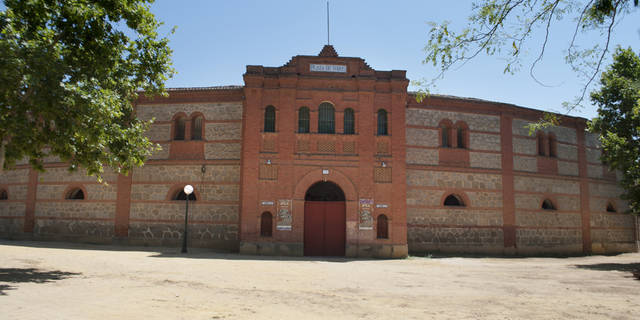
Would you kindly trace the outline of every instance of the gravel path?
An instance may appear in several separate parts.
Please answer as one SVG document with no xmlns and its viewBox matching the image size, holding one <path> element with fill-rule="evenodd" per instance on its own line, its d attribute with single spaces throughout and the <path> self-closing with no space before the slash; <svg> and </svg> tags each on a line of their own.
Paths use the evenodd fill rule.
<svg viewBox="0 0 640 320">
<path fill-rule="evenodd" d="M 640 281 L 633 278 L 632 271 L 640 268 L 640 254 L 567 258 L 471 258 L 467 257 L 421 258 L 413 257 L 403 260 L 354 260 L 334 258 L 323 259 L 260 257 L 211 253 L 203 251 L 181 255 L 177 249 L 159 248 L 140 248 L 0 240 L 0 319 L 212 319 L 433 319 L 640 319 Z"/>
</svg>

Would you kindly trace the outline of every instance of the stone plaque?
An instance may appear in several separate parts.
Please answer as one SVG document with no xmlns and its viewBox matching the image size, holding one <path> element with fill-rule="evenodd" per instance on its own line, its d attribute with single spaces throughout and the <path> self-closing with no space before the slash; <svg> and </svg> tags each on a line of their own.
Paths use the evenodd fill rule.
<svg viewBox="0 0 640 320">
<path fill-rule="evenodd" d="M 292 228 L 291 200 L 278 200 L 277 217 L 276 230 L 291 230 Z"/>
<path fill-rule="evenodd" d="M 373 230 L 373 223 L 372 208 L 374 203 L 373 199 L 359 199 L 359 230 Z"/>
<path fill-rule="evenodd" d="M 310 71 L 313 72 L 331 72 L 346 73 L 347 69 L 346 65 L 336 65 L 316 64 L 310 64 Z"/>
</svg>

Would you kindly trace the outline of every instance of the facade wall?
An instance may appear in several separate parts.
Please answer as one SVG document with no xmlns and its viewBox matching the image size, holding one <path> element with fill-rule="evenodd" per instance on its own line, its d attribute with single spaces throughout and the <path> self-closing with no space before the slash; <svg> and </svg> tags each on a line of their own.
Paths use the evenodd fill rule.
<svg viewBox="0 0 640 320">
<path fill-rule="evenodd" d="M 581 254 L 586 252 L 603 253 L 635 251 L 634 217 L 624 213 L 627 204 L 618 198 L 622 191 L 616 186 L 614 173 L 608 173 L 600 162 L 597 137 L 582 133 L 585 124 L 578 119 L 566 119 L 562 126 L 543 129 L 545 155 L 540 155 L 537 136 L 530 136 L 527 126 L 540 117 L 539 113 L 528 110 L 518 113 L 510 107 L 473 99 L 463 100 L 445 97 L 431 97 L 418 104 L 410 99 L 407 115 L 407 200 L 408 238 L 409 250 L 415 252 L 478 252 L 516 254 Z M 440 124 L 444 122 L 455 123 L 463 119 L 468 122 L 469 142 L 463 150 L 441 147 L 442 131 Z M 464 208 L 444 206 L 444 198 L 449 194 L 459 194 L 465 201 Z M 469 156 L 470 162 L 447 162 L 448 152 L 459 158 Z M 548 199 L 555 207 L 551 210 L 542 209 L 542 202 Z M 612 202 L 618 212 L 606 212 L 606 205 Z"/>
<path fill-rule="evenodd" d="M 600 160 L 600 144 L 596 136 L 584 132 L 585 119 L 564 117 L 560 126 L 547 128 L 531 136 L 527 127 L 542 115 L 539 111 L 480 100 L 431 95 L 419 103 L 407 90 L 405 71 L 376 71 L 359 58 L 346 58 L 330 55 L 295 57 L 282 67 L 247 66 L 244 87 L 172 89 L 168 97 L 155 99 L 139 98 L 136 116 L 153 122 L 147 136 L 160 147 L 141 168 L 134 169 L 128 176 L 104 173 L 105 185 L 79 171 L 71 172 L 55 156 L 45 158 L 45 173 L 30 169 L 26 161 L 19 162 L 15 169 L 0 172 L 0 190 L 6 191 L 9 198 L 0 201 L 0 237 L 144 245 L 179 246 L 184 232 L 185 200 L 174 200 L 186 183 L 194 186 L 196 201 L 190 201 L 188 236 L 190 246 L 255 254 L 304 255 L 305 194 L 314 183 L 328 181 L 337 184 L 345 195 L 346 256 L 403 257 L 408 253 L 461 252 L 521 255 L 611 253 L 637 251 L 638 231 L 626 202 L 620 199 L 619 173 L 609 172 Z M 335 108 L 335 134 L 319 133 L 319 105 L 328 102 Z M 309 107 L 309 132 L 298 132 L 298 109 Z M 311 63 L 345 66 L 345 72 L 311 72 Z M 376 113 L 382 109 L 388 113 L 388 134 L 378 134 Z M 266 106 L 275 107 L 275 131 L 263 130 Z M 344 134 L 344 119 L 347 108 L 355 111 L 354 134 Z M 270 234 L 262 234 L 261 215 L 267 211 L 273 218 Z M 378 237 L 378 222 L 382 214 L 388 218 L 388 237 Z M 177 118 L 185 117 L 184 139 L 176 138 Z M 70 191 L 81 188 L 85 196 L 82 200 L 65 199 Z M 196 117 L 203 117 L 201 139 L 194 135 Z M 450 194 L 460 201 L 463 206 L 444 205 Z M 553 207 L 543 210 L 545 201 Z M 448 145 L 442 138 L 448 134 Z"/>
</svg>

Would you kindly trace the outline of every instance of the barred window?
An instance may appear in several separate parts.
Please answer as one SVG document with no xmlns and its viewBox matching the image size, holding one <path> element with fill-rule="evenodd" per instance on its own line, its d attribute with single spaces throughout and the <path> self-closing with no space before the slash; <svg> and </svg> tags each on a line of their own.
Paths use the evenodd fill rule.
<svg viewBox="0 0 640 320">
<path fill-rule="evenodd" d="M 556 210 L 556 208 L 552 201 L 548 199 L 545 199 L 542 203 L 541 208 L 545 210 Z"/>
<path fill-rule="evenodd" d="M 441 127 L 441 137 L 442 141 L 441 142 L 441 146 L 447 148 L 451 146 L 450 137 L 450 130 L 451 132 L 449 125 L 445 124 L 442 124 Z"/>
<path fill-rule="evenodd" d="M 310 113 L 309 108 L 305 107 L 301 107 L 298 112 L 298 133 L 309 133 L 310 131 Z"/>
<path fill-rule="evenodd" d="M 608 202 L 606 208 L 606 212 L 614 213 L 618 212 L 617 211 L 614 206 L 612 202 Z"/>
<path fill-rule="evenodd" d="M 388 218 L 383 214 L 378 216 L 377 221 L 377 238 L 380 239 L 388 239 Z"/>
<path fill-rule="evenodd" d="M 541 156 L 545 156 L 546 154 L 544 144 L 544 135 L 542 132 L 538 132 L 537 137 L 537 141 L 538 155 Z"/>
<path fill-rule="evenodd" d="M 201 116 L 196 116 L 196 117 L 192 119 L 191 135 L 191 139 L 194 140 L 202 140 L 203 122 L 203 117 Z"/>
<path fill-rule="evenodd" d="M 272 237 L 272 229 L 273 221 L 272 214 L 269 212 L 265 212 L 261 214 L 261 218 L 260 235 L 263 237 Z"/>
<path fill-rule="evenodd" d="M 319 107 L 318 130 L 319 133 L 328 133 L 332 134 L 335 133 L 335 116 L 334 107 L 329 103 L 322 103 Z"/>
<path fill-rule="evenodd" d="M 556 157 L 557 155 L 557 148 L 556 139 L 553 135 L 549 135 L 548 141 L 549 147 L 549 156 L 552 157 Z"/>
<path fill-rule="evenodd" d="M 184 116 L 181 116 L 175 119 L 174 128 L 174 140 L 183 140 L 185 139 L 185 135 L 186 119 Z"/>
<path fill-rule="evenodd" d="M 464 148 L 466 147 L 465 140 L 465 128 L 464 128 L 460 126 L 457 129 L 457 147 L 460 148 Z"/>
<path fill-rule="evenodd" d="M 355 119 L 354 110 L 350 108 L 346 108 L 344 112 L 344 134 L 355 134 Z"/>
<path fill-rule="evenodd" d="M 183 189 L 179 189 L 181 190 L 177 191 L 173 198 L 173 200 L 186 200 L 187 198 L 187 196 Z M 196 198 L 195 193 L 191 193 L 190 195 L 189 193 L 189 200 L 192 201 L 196 201 Z"/>
<path fill-rule="evenodd" d="M 387 114 L 386 110 L 382 109 L 379 109 L 377 113 L 377 135 L 388 135 L 388 123 Z"/>
<path fill-rule="evenodd" d="M 83 191 L 79 188 L 75 188 L 71 190 L 66 194 L 65 199 L 72 200 L 81 200 L 85 199 L 85 196 Z"/>
<path fill-rule="evenodd" d="M 6 190 L 2 189 L 0 189 L 0 200 L 8 200 L 8 194 Z"/>
<path fill-rule="evenodd" d="M 276 130 L 275 131 L 276 116 L 275 107 L 271 106 L 267 106 L 265 110 L 264 119 L 264 132 L 275 132 Z"/>
<path fill-rule="evenodd" d="M 465 206 L 463 200 L 462 202 L 462 198 L 456 195 L 452 194 L 448 196 L 447 196 L 444 201 L 444 206 L 456 206 L 463 207 Z"/>
</svg>

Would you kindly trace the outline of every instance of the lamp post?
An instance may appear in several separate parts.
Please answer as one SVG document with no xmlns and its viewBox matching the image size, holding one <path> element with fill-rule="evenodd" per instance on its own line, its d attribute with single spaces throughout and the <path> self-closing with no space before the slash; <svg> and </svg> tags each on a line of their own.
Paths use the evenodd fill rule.
<svg viewBox="0 0 640 320">
<path fill-rule="evenodd" d="M 184 230 L 182 248 L 181 252 L 183 253 L 187 253 L 187 234 L 188 214 L 188 209 L 189 197 L 192 192 L 193 192 L 194 188 L 190 185 L 186 185 L 183 190 L 186 195 L 186 202 L 185 219 Z"/>
</svg>

